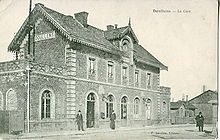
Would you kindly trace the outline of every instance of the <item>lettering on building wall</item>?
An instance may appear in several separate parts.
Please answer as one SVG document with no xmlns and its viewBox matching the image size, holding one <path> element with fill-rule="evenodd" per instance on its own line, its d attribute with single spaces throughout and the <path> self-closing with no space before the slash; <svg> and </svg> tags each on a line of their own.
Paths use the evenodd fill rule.
<svg viewBox="0 0 220 140">
<path fill-rule="evenodd" d="M 49 39 L 55 38 L 55 31 L 51 31 L 53 32 L 44 33 L 44 34 L 35 35 L 35 42 Z"/>
</svg>

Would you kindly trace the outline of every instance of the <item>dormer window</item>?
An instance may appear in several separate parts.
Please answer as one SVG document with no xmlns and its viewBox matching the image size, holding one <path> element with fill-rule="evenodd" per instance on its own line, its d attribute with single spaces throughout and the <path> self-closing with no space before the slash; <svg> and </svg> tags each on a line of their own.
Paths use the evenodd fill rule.
<svg viewBox="0 0 220 140">
<path fill-rule="evenodd" d="M 122 42 L 122 49 L 123 51 L 127 51 L 129 47 L 130 42 L 128 41 L 130 40 L 124 39 Z"/>
</svg>

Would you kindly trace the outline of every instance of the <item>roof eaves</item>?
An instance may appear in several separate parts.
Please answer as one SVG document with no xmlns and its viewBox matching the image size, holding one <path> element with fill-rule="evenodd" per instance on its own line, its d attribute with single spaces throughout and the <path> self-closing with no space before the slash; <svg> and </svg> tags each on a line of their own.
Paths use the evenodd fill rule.
<svg viewBox="0 0 220 140">
<path fill-rule="evenodd" d="M 156 64 L 152 62 L 148 62 L 143 60 L 137 59 L 138 63 L 139 62 L 153 66 L 158 67 L 162 70 L 167 70 L 168 72 L 168 67 L 164 65 L 160 64 Z"/>
<path fill-rule="evenodd" d="M 28 16 L 25 20 L 20 28 L 16 34 L 13 39 L 10 43 L 8 47 L 8 51 L 10 52 L 14 52 L 20 49 L 21 48 L 16 48 L 18 49 L 14 48 L 15 47 L 13 46 L 18 47 L 16 46 L 21 44 L 14 44 L 16 43 L 18 39 L 20 39 L 21 36 L 20 35 L 25 29 L 26 25 L 27 26 L 29 19 L 28 17 L 30 16 Z M 31 15 L 35 12 L 36 8 L 35 7 L 31 13 Z"/>
<path fill-rule="evenodd" d="M 48 13 L 46 11 L 41 5 L 38 5 L 40 9 L 40 13 L 41 11 L 43 15 L 52 23 L 53 23 L 54 26 L 58 28 L 61 32 L 62 34 L 63 32 L 64 36 L 66 36 L 71 42 L 72 40 L 72 39 L 70 35 L 57 21 Z"/>
<path fill-rule="evenodd" d="M 132 28 L 130 26 L 129 28 L 129 32 L 130 30 L 136 42 L 138 43 L 139 41 Z"/>
<path fill-rule="evenodd" d="M 42 10 L 43 10 L 43 14 L 48 17 L 49 17 L 48 20 L 56 26 L 54 27 L 57 27 L 64 35 L 65 36 L 71 41 L 83 44 L 89 46 L 99 49 L 109 52 L 114 53 L 112 54 L 116 54 L 118 55 L 117 51 L 114 51 L 101 47 L 102 45 L 101 46 L 90 42 L 84 41 L 83 40 L 79 38 L 75 38 L 71 36 L 72 35 L 68 33 L 57 21 L 46 12 L 47 11 L 43 9 L 43 7 L 42 8 L 40 4 L 39 6 L 41 9 Z"/>
<path fill-rule="evenodd" d="M 210 90 L 208 90 L 204 92 L 189 100 L 189 102 L 199 97 L 208 92 L 212 92 L 217 94 L 217 92 Z"/>
</svg>

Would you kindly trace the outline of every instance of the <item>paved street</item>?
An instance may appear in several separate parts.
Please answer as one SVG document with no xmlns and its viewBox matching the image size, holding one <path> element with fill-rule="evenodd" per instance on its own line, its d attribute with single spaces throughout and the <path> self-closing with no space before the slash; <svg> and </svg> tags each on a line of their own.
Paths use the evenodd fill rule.
<svg viewBox="0 0 220 140">
<path fill-rule="evenodd" d="M 101 130 L 89 129 L 84 132 L 79 132 L 72 134 L 67 134 L 61 133 L 56 135 L 50 136 L 39 136 L 36 134 L 31 135 L 26 135 L 15 138 L 11 137 L 12 138 L 4 138 L 7 139 L 35 139 L 42 140 L 46 139 L 49 140 L 53 139 L 58 140 L 136 140 L 157 139 L 214 139 L 214 136 L 210 134 L 206 134 L 205 132 L 198 132 L 197 128 L 192 125 L 179 125 L 177 126 L 169 126 L 165 127 L 155 126 L 151 127 L 139 128 L 134 129 L 134 128 L 129 129 L 125 128 L 118 128 L 120 129 L 114 131 L 109 129 L 103 130 Z M 205 130 L 212 130 L 212 126 L 207 126 L 206 125 Z"/>
</svg>

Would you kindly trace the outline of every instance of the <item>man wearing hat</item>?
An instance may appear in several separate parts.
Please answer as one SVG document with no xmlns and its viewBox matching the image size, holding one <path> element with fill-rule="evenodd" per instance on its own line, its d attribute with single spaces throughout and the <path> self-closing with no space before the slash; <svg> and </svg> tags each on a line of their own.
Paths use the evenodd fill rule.
<svg viewBox="0 0 220 140">
<path fill-rule="evenodd" d="M 115 125 L 116 115 L 113 109 L 111 116 L 110 117 L 110 128 L 114 130 L 115 129 Z"/>
<path fill-rule="evenodd" d="M 204 122 L 204 118 L 201 111 L 200 113 L 199 111 L 199 115 L 197 115 L 195 119 L 196 121 L 196 126 L 200 127 L 199 128 L 199 131 L 202 131 L 203 133 Z"/>
<path fill-rule="evenodd" d="M 76 115 L 76 120 L 78 127 L 79 132 L 80 130 L 84 131 L 83 126 L 83 117 L 81 113 L 81 110 L 79 110 L 77 116 Z"/>
</svg>

